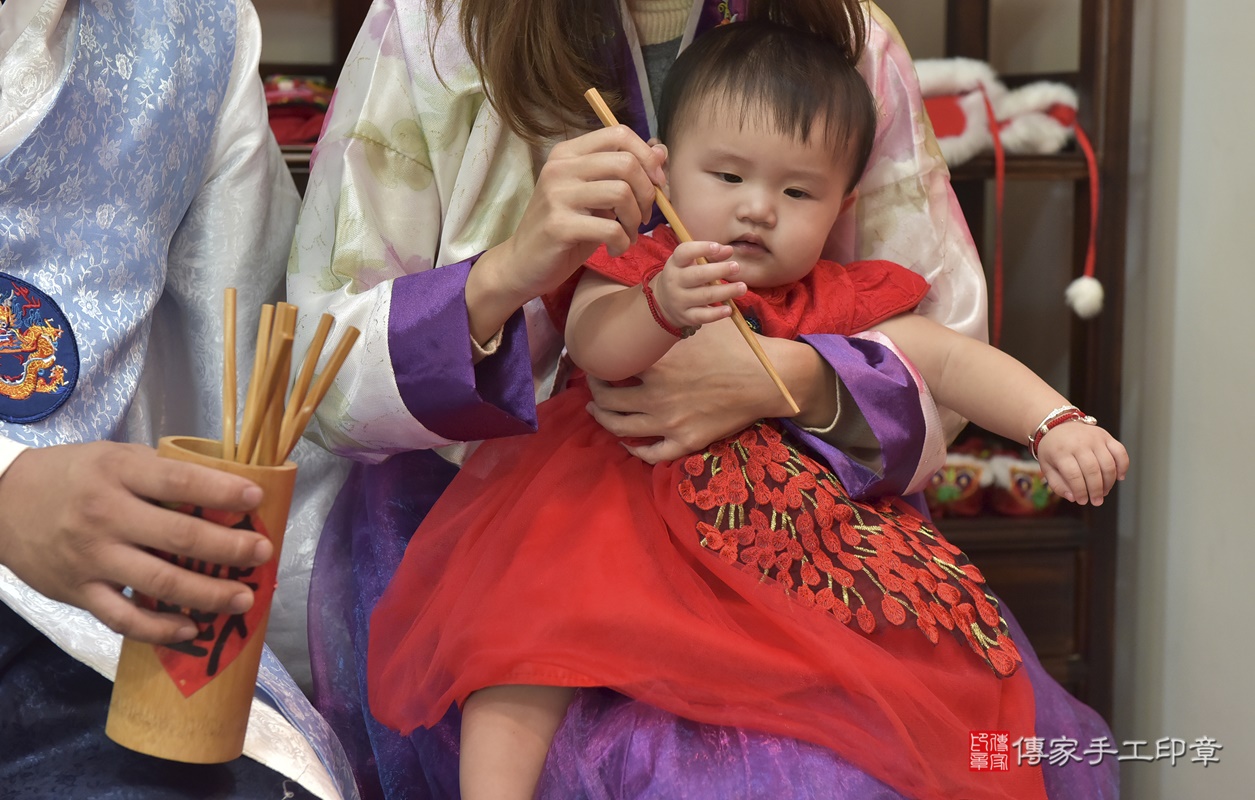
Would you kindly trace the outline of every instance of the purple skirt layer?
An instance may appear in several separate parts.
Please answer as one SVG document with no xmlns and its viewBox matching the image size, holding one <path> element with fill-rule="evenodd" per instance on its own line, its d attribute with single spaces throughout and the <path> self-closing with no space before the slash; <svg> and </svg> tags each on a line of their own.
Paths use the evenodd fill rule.
<svg viewBox="0 0 1255 800">
<path fill-rule="evenodd" d="M 366 710 L 365 685 L 366 626 L 370 613 L 397 566 L 412 533 L 457 470 L 432 452 L 396 455 L 382 465 L 355 467 L 333 510 L 319 546 L 311 591 L 310 628 L 315 677 L 315 703 L 335 728 L 356 769 L 364 798 L 457 798 L 457 754 L 460 716 L 454 707 L 436 727 L 404 737 L 376 723 Z M 536 796 L 563 799 L 755 797 L 810 798 L 829 800 L 897 800 L 902 796 L 825 748 L 796 740 L 749 731 L 693 723 L 609 691 L 581 690 L 557 733 Z M 1078 743 L 1077 754 L 1101 736 L 1112 742 L 1111 732 L 1099 715 L 1073 698 L 1045 672 L 1005 604 L 1003 610 L 1035 690 L 1038 736 L 1046 741 L 1068 738 Z M 1061 766 L 1042 763 L 1048 794 L 1057 800 L 1113 800 L 1118 797 L 1118 764 L 1109 757 L 1097 765 L 1069 760 Z M 996 777 L 973 773 L 973 781 Z"/>
</svg>

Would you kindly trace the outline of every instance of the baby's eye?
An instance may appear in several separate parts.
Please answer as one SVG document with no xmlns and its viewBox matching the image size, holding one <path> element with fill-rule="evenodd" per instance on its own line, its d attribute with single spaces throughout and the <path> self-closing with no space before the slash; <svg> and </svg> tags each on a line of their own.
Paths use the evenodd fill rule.
<svg viewBox="0 0 1255 800">
<path fill-rule="evenodd" d="M 786 189 L 784 193 L 790 198 L 799 199 L 809 197 L 809 194 L 805 190 L 794 188 Z"/>
<path fill-rule="evenodd" d="M 720 172 L 714 173 L 718 180 L 728 183 L 738 184 L 742 182 L 742 178 L 738 175 L 732 173 Z"/>
</svg>

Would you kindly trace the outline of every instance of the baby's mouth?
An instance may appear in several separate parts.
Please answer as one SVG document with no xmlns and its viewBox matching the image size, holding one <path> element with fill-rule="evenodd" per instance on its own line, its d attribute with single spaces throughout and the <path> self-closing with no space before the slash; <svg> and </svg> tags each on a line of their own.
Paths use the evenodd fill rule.
<svg viewBox="0 0 1255 800">
<path fill-rule="evenodd" d="M 735 240 L 730 243 L 735 251 L 748 254 L 765 253 L 770 251 L 757 237 L 748 237 Z"/>
</svg>

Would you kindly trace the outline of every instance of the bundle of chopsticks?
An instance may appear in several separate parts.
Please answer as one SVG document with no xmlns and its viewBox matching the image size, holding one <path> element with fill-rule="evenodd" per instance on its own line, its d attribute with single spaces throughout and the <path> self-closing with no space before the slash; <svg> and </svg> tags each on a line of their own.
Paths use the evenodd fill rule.
<svg viewBox="0 0 1255 800">
<path fill-rule="evenodd" d="M 287 390 L 293 359 L 292 351 L 298 308 L 285 302 L 262 305 L 253 364 L 237 440 L 236 335 L 236 292 L 234 288 L 226 288 L 224 303 L 223 458 L 228 461 L 265 466 L 282 465 L 292 451 L 359 335 L 358 328 L 348 326 L 316 380 L 314 373 L 334 320 L 329 314 L 322 315 L 310 346 L 301 362 L 300 370 L 289 395 Z"/>
</svg>

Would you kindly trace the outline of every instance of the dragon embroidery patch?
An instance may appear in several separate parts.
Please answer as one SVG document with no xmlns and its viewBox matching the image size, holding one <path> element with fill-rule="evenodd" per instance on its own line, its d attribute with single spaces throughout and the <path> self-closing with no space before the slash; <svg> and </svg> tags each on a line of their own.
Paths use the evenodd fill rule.
<svg viewBox="0 0 1255 800">
<path fill-rule="evenodd" d="M 32 423 L 51 415 L 71 396 L 78 377 L 79 363 L 77 344 L 68 321 L 62 311 L 52 299 L 32 285 L 10 275 L 0 273 L 0 420 L 17 423 Z"/>
</svg>

